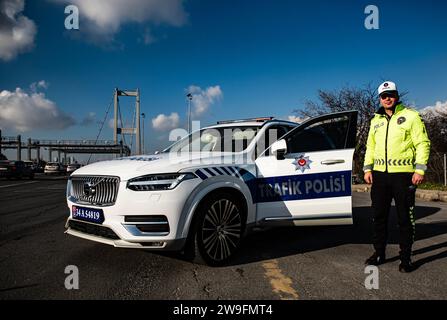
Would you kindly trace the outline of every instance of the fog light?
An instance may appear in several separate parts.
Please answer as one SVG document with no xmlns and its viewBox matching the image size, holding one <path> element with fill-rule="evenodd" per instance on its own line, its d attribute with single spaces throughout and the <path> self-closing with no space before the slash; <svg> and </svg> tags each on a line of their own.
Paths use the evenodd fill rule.
<svg viewBox="0 0 447 320">
<path fill-rule="evenodd" d="M 163 247 L 165 244 L 165 242 L 143 242 L 139 244 L 143 245 L 141 246 L 148 247 Z"/>
</svg>

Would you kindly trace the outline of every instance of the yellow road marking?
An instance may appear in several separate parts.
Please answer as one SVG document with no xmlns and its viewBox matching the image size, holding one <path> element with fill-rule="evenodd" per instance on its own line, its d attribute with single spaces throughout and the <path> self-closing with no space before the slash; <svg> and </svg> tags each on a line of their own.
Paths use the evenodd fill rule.
<svg viewBox="0 0 447 320">
<path fill-rule="evenodd" d="M 264 262 L 262 265 L 265 270 L 265 275 L 269 280 L 274 292 L 278 294 L 282 300 L 289 300 L 298 299 L 298 293 L 293 289 L 292 284 L 292 280 L 288 277 L 284 275 L 279 267 L 278 263 L 279 262 L 275 259 Z"/>
</svg>

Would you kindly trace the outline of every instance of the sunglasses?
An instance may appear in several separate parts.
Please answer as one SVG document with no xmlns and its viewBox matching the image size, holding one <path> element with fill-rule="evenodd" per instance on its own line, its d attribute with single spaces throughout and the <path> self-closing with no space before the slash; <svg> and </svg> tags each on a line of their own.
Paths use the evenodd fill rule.
<svg viewBox="0 0 447 320">
<path fill-rule="evenodd" d="M 384 93 L 380 95 L 380 97 L 383 101 L 384 100 L 387 98 L 396 98 L 396 94 L 392 93 Z"/>
</svg>

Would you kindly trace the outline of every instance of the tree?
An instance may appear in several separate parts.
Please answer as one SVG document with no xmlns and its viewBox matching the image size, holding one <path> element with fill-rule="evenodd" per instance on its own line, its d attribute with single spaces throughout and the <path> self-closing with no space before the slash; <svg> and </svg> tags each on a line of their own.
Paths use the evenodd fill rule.
<svg viewBox="0 0 447 320">
<path fill-rule="evenodd" d="M 424 111 L 420 113 L 424 121 L 431 143 L 430 159 L 428 165 L 426 177 L 428 181 L 438 183 L 443 183 L 443 172 L 444 168 L 443 159 L 443 154 L 447 152 L 447 109 L 443 110 Z"/>
</svg>

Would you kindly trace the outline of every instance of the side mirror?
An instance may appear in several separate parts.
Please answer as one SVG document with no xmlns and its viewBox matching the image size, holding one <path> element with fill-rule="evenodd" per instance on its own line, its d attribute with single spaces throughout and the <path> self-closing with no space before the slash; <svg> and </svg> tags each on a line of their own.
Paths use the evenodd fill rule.
<svg viewBox="0 0 447 320">
<path fill-rule="evenodd" d="M 283 139 L 282 139 L 273 143 L 271 147 L 271 153 L 276 156 L 277 159 L 279 160 L 283 160 L 284 158 L 284 156 L 287 152 L 287 145 L 285 140 Z"/>
<path fill-rule="evenodd" d="M 156 150 L 154 154 L 156 155 L 160 153 L 161 152 L 157 150 L 157 152 Z"/>
</svg>

